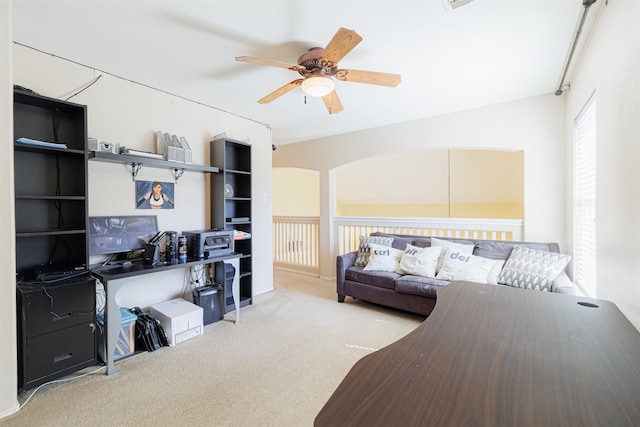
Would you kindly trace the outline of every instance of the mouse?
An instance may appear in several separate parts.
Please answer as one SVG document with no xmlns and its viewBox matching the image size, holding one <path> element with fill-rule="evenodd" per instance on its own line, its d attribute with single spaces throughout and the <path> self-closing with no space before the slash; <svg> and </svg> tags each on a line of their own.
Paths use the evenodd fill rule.
<svg viewBox="0 0 640 427">
<path fill-rule="evenodd" d="M 132 262 L 130 261 L 125 261 L 123 262 L 122 263 L 122 267 L 127 267 L 132 265 Z"/>
</svg>

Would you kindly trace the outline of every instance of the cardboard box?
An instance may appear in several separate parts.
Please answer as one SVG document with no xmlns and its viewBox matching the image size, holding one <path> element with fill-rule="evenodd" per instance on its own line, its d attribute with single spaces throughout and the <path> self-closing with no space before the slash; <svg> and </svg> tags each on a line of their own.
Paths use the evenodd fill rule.
<svg viewBox="0 0 640 427">
<path fill-rule="evenodd" d="M 174 346 L 186 340 L 203 334 L 203 308 L 183 299 L 178 298 L 150 306 L 150 312 L 151 316 L 158 320 L 163 328 L 170 346 Z"/>
</svg>

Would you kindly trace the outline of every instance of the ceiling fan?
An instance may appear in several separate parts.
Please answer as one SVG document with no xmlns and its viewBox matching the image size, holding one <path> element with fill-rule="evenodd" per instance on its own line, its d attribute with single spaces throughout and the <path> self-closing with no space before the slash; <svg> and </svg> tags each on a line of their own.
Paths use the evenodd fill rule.
<svg viewBox="0 0 640 427">
<path fill-rule="evenodd" d="M 395 74 L 338 68 L 338 62 L 363 40 L 354 30 L 340 28 L 325 48 L 313 47 L 299 57 L 296 64 L 291 64 L 274 60 L 268 60 L 246 56 L 235 57 L 237 61 L 284 68 L 298 72 L 302 77 L 288 83 L 257 101 L 261 104 L 268 103 L 296 88 L 300 85 L 306 94 L 322 98 L 329 114 L 338 113 L 344 109 L 335 90 L 334 78 L 341 81 L 361 83 L 392 87 L 397 86 L 401 80 L 401 75 Z"/>
</svg>

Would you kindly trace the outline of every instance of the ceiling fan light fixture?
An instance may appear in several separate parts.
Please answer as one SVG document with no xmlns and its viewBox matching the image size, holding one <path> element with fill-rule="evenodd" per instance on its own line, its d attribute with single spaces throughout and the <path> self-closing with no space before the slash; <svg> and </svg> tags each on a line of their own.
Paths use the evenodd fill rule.
<svg viewBox="0 0 640 427">
<path fill-rule="evenodd" d="M 335 89 L 335 85 L 333 80 L 329 77 L 323 76 L 312 76 L 306 78 L 302 83 L 302 88 L 304 92 L 308 95 L 318 97 L 322 97 L 329 94 Z"/>
</svg>

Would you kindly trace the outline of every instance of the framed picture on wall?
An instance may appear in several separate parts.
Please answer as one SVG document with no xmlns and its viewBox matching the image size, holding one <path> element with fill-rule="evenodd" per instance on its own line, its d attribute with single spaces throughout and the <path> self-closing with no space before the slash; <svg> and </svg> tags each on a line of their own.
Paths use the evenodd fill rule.
<svg viewBox="0 0 640 427">
<path fill-rule="evenodd" d="M 135 181 L 136 189 L 136 209 L 174 209 L 174 183 L 154 181 L 140 181 Z"/>
</svg>

